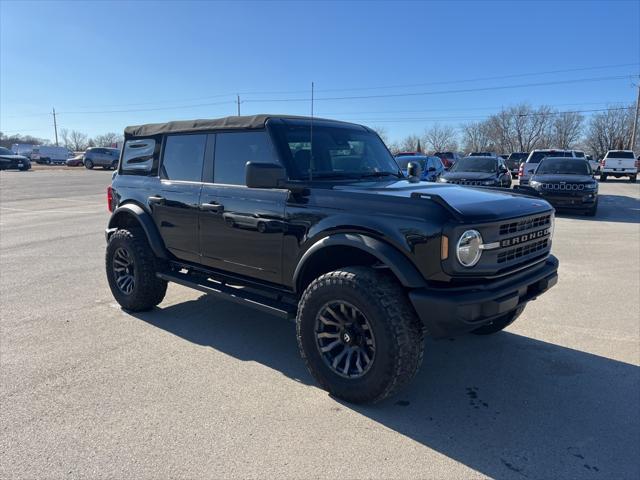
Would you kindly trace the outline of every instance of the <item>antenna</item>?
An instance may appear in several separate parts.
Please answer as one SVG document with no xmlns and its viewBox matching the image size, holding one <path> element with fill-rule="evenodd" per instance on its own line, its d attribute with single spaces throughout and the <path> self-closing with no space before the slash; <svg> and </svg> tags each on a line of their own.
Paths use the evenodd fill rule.
<svg viewBox="0 0 640 480">
<path fill-rule="evenodd" d="M 310 130 L 310 155 L 309 172 L 308 170 L 309 176 L 309 180 L 312 181 L 313 179 L 314 160 L 313 151 L 313 127 L 314 105 L 314 83 L 312 80 L 311 85 L 311 107 Z"/>
</svg>

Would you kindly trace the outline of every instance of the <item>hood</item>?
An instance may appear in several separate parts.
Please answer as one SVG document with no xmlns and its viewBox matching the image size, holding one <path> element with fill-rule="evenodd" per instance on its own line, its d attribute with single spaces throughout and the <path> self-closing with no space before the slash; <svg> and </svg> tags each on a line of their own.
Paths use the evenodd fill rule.
<svg viewBox="0 0 640 480">
<path fill-rule="evenodd" d="M 412 183 L 406 180 L 396 180 L 388 182 L 360 182 L 351 184 L 332 186 L 333 190 L 375 195 L 380 195 L 406 198 L 416 202 L 429 201 L 425 198 L 411 198 L 412 193 L 420 193 L 426 195 L 437 195 L 447 204 L 456 211 L 468 221 L 487 221 L 505 219 L 537 214 L 553 209 L 545 200 L 530 197 L 508 190 L 473 187 L 467 187 L 449 184 L 441 184 L 424 182 Z"/>
<path fill-rule="evenodd" d="M 496 173 L 478 172 L 452 172 L 451 171 L 443 173 L 442 177 L 452 180 L 492 180 L 496 178 Z"/>
<path fill-rule="evenodd" d="M 561 182 L 574 183 L 591 183 L 595 181 L 592 176 L 586 175 L 564 174 L 537 174 L 532 176 L 531 180 L 533 180 L 545 183 L 557 183 Z"/>
</svg>

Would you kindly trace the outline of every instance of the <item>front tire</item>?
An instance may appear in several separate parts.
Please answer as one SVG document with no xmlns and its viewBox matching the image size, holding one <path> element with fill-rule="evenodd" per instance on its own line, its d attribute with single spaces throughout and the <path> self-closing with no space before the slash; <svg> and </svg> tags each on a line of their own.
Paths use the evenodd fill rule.
<svg viewBox="0 0 640 480">
<path fill-rule="evenodd" d="M 92 161 L 87 159 L 86 161 L 85 159 L 84 165 L 86 169 L 93 169 L 94 165 Z"/>
<path fill-rule="evenodd" d="M 124 309 L 134 312 L 148 310 L 159 304 L 166 294 L 167 282 L 156 277 L 158 261 L 151 250 L 144 233 L 141 229 L 131 228 L 130 230 L 120 229 L 113 233 L 108 242 L 105 260 L 106 272 L 109 285 L 115 299 Z"/>
<path fill-rule="evenodd" d="M 422 325 L 401 286 L 390 274 L 367 267 L 348 267 L 322 275 L 309 285 L 300 300 L 297 318 L 297 336 L 300 353 L 310 373 L 322 387 L 338 398 L 355 403 L 371 403 L 380 401 L 398 391 L 414 377 L 422 361 L 423 353 L 423 332 Z"/>
</svg>

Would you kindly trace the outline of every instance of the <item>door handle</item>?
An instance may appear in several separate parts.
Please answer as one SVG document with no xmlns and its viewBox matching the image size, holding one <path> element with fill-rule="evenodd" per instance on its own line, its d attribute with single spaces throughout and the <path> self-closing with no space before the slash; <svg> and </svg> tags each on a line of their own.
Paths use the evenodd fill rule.
<svg viewBox="0 0 640 480">
<path fill-rule="evenodd" d="M 200 207 L 201 211 L 219 212 L 223 211 L 224 207 L 223 205 L 219 204 L 216 202 L 212 202 L 210 203 L 201 204 Z"/>
<path fill-rule="evenodd" d="M 149 204 L 154 205 L 161 205 L 165 203 L 165 198 L 160 196 L 149 196 L 148 199 Z"/>
</svg>

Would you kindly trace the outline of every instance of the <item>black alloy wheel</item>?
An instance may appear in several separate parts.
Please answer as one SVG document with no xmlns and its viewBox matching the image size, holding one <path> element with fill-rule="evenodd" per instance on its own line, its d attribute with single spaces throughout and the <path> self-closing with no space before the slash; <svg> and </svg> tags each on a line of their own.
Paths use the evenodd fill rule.
<svg viewBox="0 0 640 480">
<path fill-rule="evenodd" d="M 316 317 L 315 337 L 317 347 L 324 362 L 334 373 L 342 377 L 352 379 L 360 377 L 367 373 L 374 361 L 376 352 L 375 338 L 370 323 L 362 312 L 350 303 L 343 301 L 336 301 L 325 304 Z"/>
<path fill-rule="evenodd" d="M 132 293 L 135 286 L 135 267 L 132 255 L 124 248 L 120 247 L 114 252 L 112 266 L 116 284 L 119 290 L 126 295 L 130 295 Z"/>
</svg>

